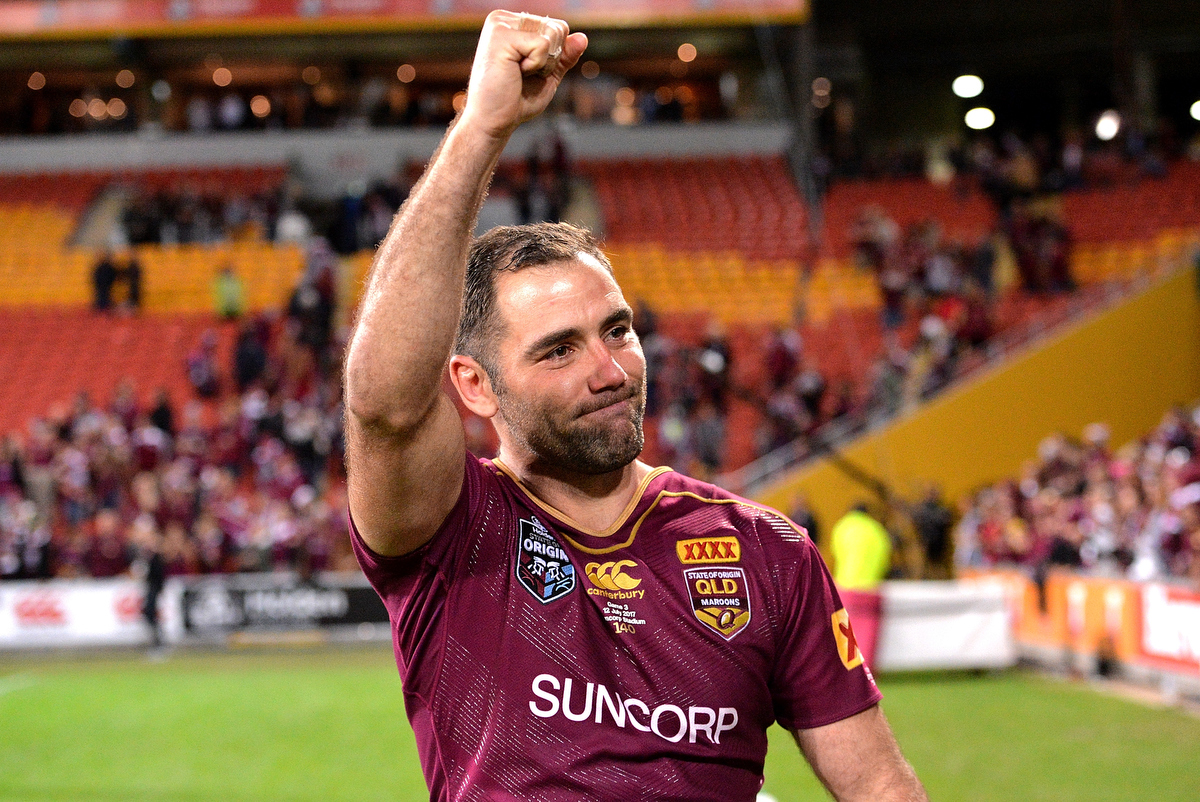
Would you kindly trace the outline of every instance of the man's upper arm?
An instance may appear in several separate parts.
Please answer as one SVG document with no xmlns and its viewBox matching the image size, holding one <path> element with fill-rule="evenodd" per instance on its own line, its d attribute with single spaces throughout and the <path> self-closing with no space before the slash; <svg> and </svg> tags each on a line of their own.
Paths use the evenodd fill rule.
<svg viewBox="0 0 1200 802">
<path fill-rule="evenodd" d="M 816 728 L 797 730 L 794 735 L 801 750 L 820 780 L 838 802 L 928 802 L 928 798 L 914 771 L 903 756 L 880 707 L 875 705 L 866 710 L 837 722 Z"/>
<path fill-rule="evenodd" d="M 410 553 L 428 542 L 454 507 L 462 487 L 465 452 L 464 435 L 458 411 L 448 397 L 440 394 L 421 423 L 402 435 L 368 425 L 348 411 L 346 418 L 349 507 L 357 528 L 367 546 L 379 555 L 392 556 Z"/>
</svg>

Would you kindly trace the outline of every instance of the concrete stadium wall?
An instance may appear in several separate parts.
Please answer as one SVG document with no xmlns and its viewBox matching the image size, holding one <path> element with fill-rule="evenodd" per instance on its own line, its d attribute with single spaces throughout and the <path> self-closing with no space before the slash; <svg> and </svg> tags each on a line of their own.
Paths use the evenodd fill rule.
<svg viewBox="0 0 1200 802">
<path fill-rule="evenodd" d="M 1057 430 L 1077 437 L 1088 423 L 1100 421 L 1110 425 L 1114 447 L 1145 434 L 1170 406 L 1200 399 L 1200 289 L 1193 269 L 1182 269 L 1125 302 L 1077 324 L 1034 349 L 1014 355 L 977 378 L 848 446 L 843 453 L 848 460 L 887 481 L 899 494 L 913 499 L 927 481 L 937 481 L 952 500 L 986 483 L 1017 474 L 1023 462 L 1035 457 L 1039 441 Z M 759 493 L 758 500 L 787 512 L 798 490 L 806 494 L 825 533 L 853 502 L 871 495 L 825 459 L 788 475 Z"/>
<path fill-rule="evenodd" d="M 391 175 L 404 159 L 428 160 L 444 133 L 439 129 L 336 129 L 309 131 L 228 132 L 175 134 L 147 133 L 0 138 L 0 173 L 43 171 L 133 169 L 142 168 L 224 166 L 295 163 L 301 167 L 317 194 L 336 197 L 353 182 Z M 697 123 L 626 127 L 611 125 L 566 125 L 559 127 L 573 159 L 775 154 L 784 152 L 789 140 L 789 127 L 778 123 Z M 549 123 L 527 125 L 516 132 L 506 151 L 507 158 L 523 158 L 536 138 L 545 134 Z"/>
</svg>

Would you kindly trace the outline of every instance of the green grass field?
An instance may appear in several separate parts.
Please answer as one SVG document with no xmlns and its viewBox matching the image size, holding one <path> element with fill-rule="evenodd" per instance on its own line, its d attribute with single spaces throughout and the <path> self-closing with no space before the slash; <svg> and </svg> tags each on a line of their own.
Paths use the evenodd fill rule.
<svg viewBox="0 0 1200 802">
<path fill-rule="evenodd" d="M 427 798 L 390 653 L 385 648 L 264 653 L 181 653 L 155 664 L 138 655 L 104 655 L 87 659 L 0 657 L 0 800 L 214 800 L 419 800 Z M 884 678 L 885 708 L 906 752 L 935 800 L 1089 800 L 1195 801 L 1200 798 L 1200 721 L 1173 710 L 1154 710 L 1081 687 L 1015 672 L 989 676 L 951 675 Z M 781 802 L 826 798 L 786 733 L 774 729 L 764 788 Z"/>
</svg>

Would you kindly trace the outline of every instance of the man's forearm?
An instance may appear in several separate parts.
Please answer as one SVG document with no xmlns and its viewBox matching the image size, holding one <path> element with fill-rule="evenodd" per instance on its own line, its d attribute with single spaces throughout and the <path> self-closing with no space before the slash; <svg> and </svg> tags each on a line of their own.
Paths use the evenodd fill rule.
<svg viewBox="0 0 1200 802">
<path fill-rule="evenodd" d="M 467 254 L 476 217 L 506 140 L 496 138 L 469 124 L 453 124 L 421 179 L 402 208 L 377 253 L 369 277 L 346 361 L 347 410 L 366 423 L 401 430 L 420 422 L 438 394 L 443 367 L 452 347 L 459 316 Z"/>
</svg>

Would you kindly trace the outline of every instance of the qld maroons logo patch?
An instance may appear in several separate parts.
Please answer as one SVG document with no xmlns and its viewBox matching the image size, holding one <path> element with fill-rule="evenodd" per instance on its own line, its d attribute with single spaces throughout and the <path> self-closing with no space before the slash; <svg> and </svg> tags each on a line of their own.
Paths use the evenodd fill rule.
<svg viewBox="0 0 1200 802">
<path fill-rule="evenodd" d="M 515 570 L 516 578 L 525 589 L 542 603 L 548 603 L 564 596 L 572 591 L 576 584 L 576 574 L 569 557 L 556 538 L 537 518 L 520 520 L 517 557 Z"/>
<path fill-rule="evenodd" d="M 683 570 L 695 617 L 703 624 L 729 641 L 748 625 L 751 615 L 749 592 L 745 574 L 742 568 L 732 567 L 709 567 Z"/>
</svg>

